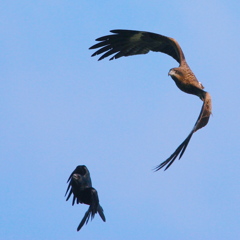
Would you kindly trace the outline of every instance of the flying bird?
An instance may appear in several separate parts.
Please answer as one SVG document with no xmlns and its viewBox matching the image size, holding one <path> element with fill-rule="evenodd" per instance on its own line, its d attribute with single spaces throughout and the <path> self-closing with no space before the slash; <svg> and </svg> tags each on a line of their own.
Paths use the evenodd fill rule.
<svg viewBox="0 0 240 240">
<path fill-rule="evenodd" d="M 106 219 L 104 215 L 103 210 L 99 203 L 99 200 L 97 191 L 92 186 L 90 175 L 89 171 L 86 166 L 82 165 L 80 165 L 76 167 L 76 168 L 71 174 L 68 179 L 68 187 L 66 191 L 65 196 L 68 195 L 67 196 L 66 200 L 67 202 L 73 193 L 72 205 L 82 203 L 80 204 L 85 204 L 89 205 L 89 207 L 78 227 L 77 230 L 78 231 L 81 229 L 85 222 L 88 223 L 90 216 L 92 220 L 97 212 L 105 223 Z"/>
<path fill-rule="evenodd" d="M 101 60 L 111 55 L 113 55 L 109 60 L 117 59 L 124 56 L 125 57 L 133 55 L 145 54 L 151 51 L 164 53 L 175 59 L 179 64 L 180 66 L 170 69 L 168 75 L 170 75 L 179 89 L 186 93 L 198 96 L 203 102 L 203 104 L 198 118 L 192 130 L 185 140 L 183 141 L 170 157 L 156 167 L 155 170 L 157 171 L 164 167 L 168 169 L 177 157 L 181 158 L 185 151 L 194 132 L 207 125 L 212 111 L 212 103 L 210 94 L 202 89 L 204 89 L 204 87 L 197 79 L 186 62 L 184 54 L 179 44 L 175 39 L 158 34 L 144 31 L 124 30 L 110 30 L 112 34 L 95 39 L 100 42 L 92 46 L 88 49 L 99 49 L 91 55 L 94 56 L 102 54 L 98 60 Z"/>
</svg>

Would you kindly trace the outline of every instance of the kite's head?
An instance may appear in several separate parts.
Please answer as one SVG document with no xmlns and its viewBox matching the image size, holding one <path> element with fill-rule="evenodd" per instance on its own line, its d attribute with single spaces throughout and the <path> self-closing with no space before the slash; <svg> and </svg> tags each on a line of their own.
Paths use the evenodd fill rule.
<svg viewBox="0 0 240 240">
<path fill-rule="evenodd" d="M 179 79 L 184 76 L 183 75 L 183 74 L 181 70 L 179 69 L 181 68 L 173 68 L 169 70 L 168 75 L 170 75 L 173 79 L 174 77 L 178 79 Z"/>
</svg>

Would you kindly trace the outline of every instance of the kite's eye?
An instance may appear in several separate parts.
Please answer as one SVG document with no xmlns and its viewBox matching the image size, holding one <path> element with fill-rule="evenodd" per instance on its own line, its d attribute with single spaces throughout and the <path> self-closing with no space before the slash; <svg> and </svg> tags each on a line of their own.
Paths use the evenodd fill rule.
<svg viewBox="0 0 240 240">
<path fill-rule="evenodd" d="M 174 69 L 175 75 L 178 75 L 183 76 L 183 73 L 177 69 Z"/>
</svg>

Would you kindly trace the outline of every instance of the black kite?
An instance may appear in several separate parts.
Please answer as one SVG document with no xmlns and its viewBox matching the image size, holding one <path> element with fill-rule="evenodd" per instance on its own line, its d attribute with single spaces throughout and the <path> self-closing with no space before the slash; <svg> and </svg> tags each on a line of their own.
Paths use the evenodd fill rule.
<svg viewBox="0 0 240 240">
<path fill-rule="evenodd" d="M 165 171 L 172 164 L 177 157 L 181 158 L 194 132 L 207 125 L 209 119 L 211 114 L 212 107 L 210 94 L 203 90 L 203 86 L 197 79 L 189 67 L 185 59 L 184 55 L 180 46 L 175 39 L 154 33 L 142 31 L 124 30 L 111 30 L 114 34 L 101 37 L 95 40 L 100 42 L 89 48 L 94 49 L 101 48 L 91 55 L 94 56 L 101 54 L 103 55 L 97 60 L 101 60 L 113 54 L 114 54 L 109 60 L 117 59 L 121 57 L 148 53 L 149 51 L 160 52 L 164 53 L 174 58 L 179 63 L 179 67 L 170 69 L 168 75 L 170 75 L 179 89 L 186 93 L 198 96 L 203 102 L 202 108 L 199 116 L 191 132 L 170 157 L 156 167 L 156 171 L 166 166 Z"/>
</svg>

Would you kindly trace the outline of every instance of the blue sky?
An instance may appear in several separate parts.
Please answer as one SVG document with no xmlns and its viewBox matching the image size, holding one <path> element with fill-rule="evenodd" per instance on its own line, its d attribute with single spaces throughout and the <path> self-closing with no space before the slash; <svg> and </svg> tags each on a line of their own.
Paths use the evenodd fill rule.
<svg viewBox="0 0 240 240">
<path fill-rule="evenodd" d="M 76 1 L 55 0 L 41 1 L 10 0 L 1 2 L 0 17 L 1 122 L 0 173 L 1 189 L 0 240 L 77 239 L 130 240 L 163 239 L 172 240 L 239 239 L 240 206 L 239 171 L 240 167 L 239 133 L 239 98 L 240 86 L 239 81 L 240 3 L 236 1 L 158 1 Z M 156 53 L 119 59 L 111 62 L 90 57 L 93 51 L 88 50 L 96 38 L 108 34 L 110 29 L 127 29 L 151 31 L 175 38 L 180 43 L 188 62 L 198 79 L 212 95 L 213 105 L 213 115 L 206 127 L 195 133 L 182 159 L 176 162 L 166 171 L 152 172 L 153 168 L 167 158 L 185 138 L 191 130 L 198 116 L 202 103 L 198 98 L 181 92 L 167 74 L 170 68 L 178 66 L 177 62 L 166 54 Z M 71 206 L 64 198 L 67 178 L 75 166 L 85 164 L 90 171 L 93 185 L 97 190 L 107 220 L 104 224 L 98 215 L 77 233 L 77 227 L 87 209 L 86 205 Z"/>
</svg>

